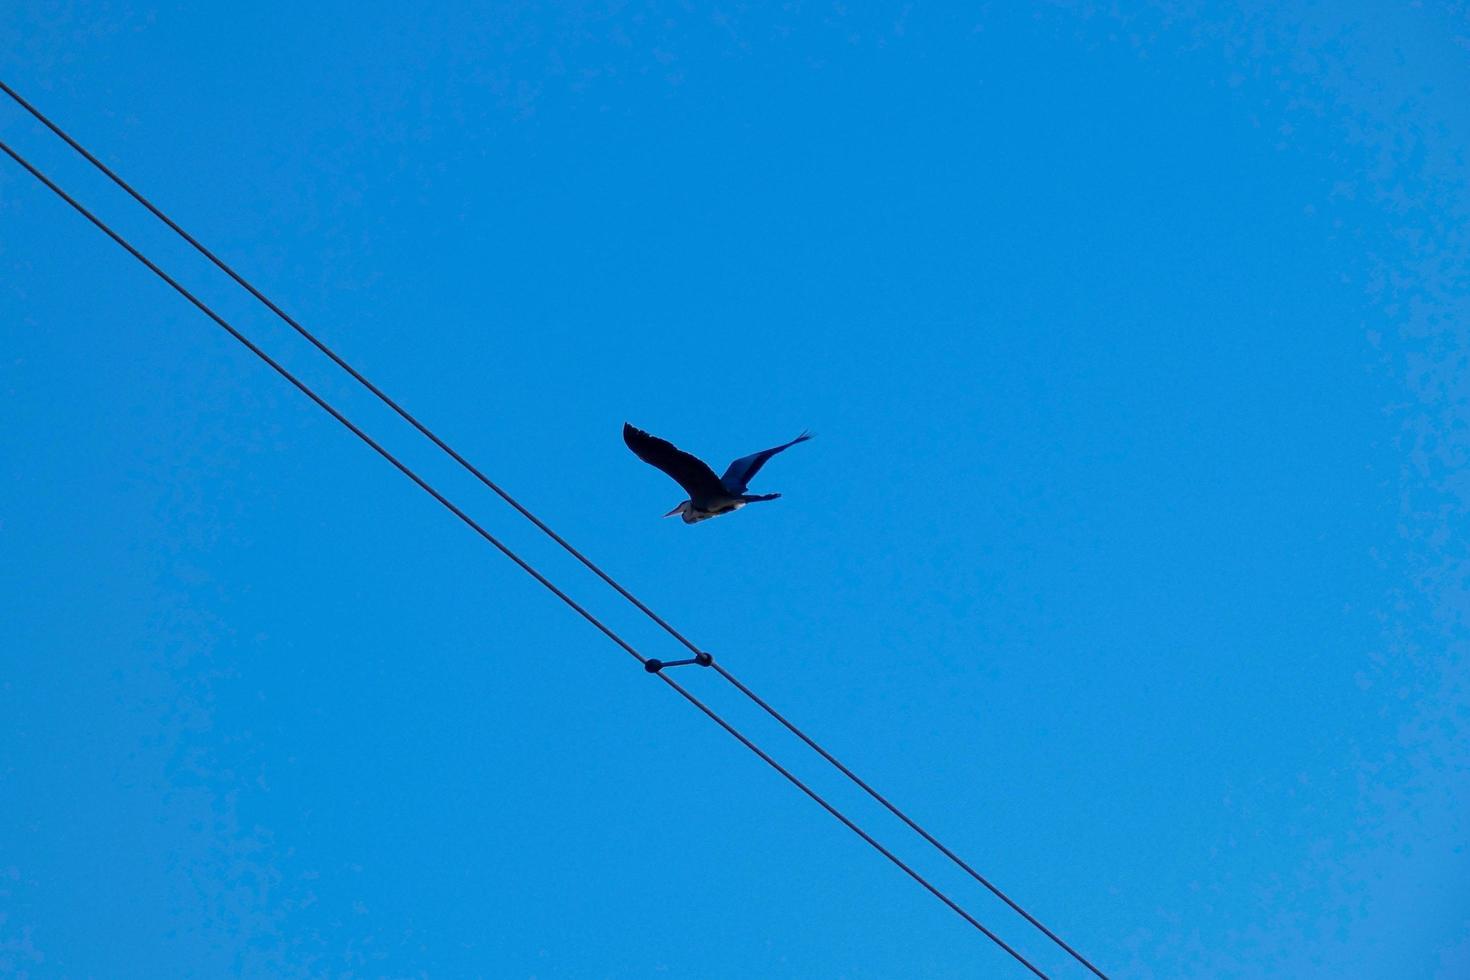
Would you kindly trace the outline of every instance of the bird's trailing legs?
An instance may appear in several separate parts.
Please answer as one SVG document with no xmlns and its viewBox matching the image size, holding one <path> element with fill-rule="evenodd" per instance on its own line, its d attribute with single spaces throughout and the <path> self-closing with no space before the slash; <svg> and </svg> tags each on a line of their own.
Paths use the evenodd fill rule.
<svg viewBox="0 0 1470 980">
<path fill-rule="evenodd" d="M 665 668 L 696 664 L 707 668 L 713 664 L 712 655 L 706 652 L 701 652 L 692 658 L 673 661 L 664 661 L 653 658 L 646 659 L 643 665 L 645 670 L 652 674 L 658 673 Z"/>
</svg>

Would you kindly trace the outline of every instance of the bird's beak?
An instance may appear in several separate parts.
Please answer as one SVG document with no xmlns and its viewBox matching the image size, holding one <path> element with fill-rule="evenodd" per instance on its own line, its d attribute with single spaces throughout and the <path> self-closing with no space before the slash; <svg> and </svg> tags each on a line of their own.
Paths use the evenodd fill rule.
<svg viewBox="0 0 1470 980">
<path fill-rule="evenodd" d="M 681 502 L 681 504 L 662 516 L 666 517 L 670 517 L 678 515 L 683 511 L 685 504 Z"/>
</svg>

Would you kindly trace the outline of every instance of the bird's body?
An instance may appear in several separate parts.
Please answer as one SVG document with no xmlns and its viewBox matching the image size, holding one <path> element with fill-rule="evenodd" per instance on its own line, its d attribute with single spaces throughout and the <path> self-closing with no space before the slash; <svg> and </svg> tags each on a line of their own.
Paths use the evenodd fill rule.
<svg viewBox="0 0 1470 980">
<path fill-rule="evenodd" d="M 730 464 L 723 476 L 717 476 L 707 464 L 666 441 L 625 423 L 623 433 L 625 442 L 639 458 L 669 475 L 689 493 L 688 498 L 664 516 L 679 515 L 687 525 L 736 511 L 748 503 L 777 499 L 779 494 L 752 495 L 745 492 L 750 481 L 771 457 L 795 444 L 811 438 L 808 433 L 803 433 L 788 443 L 740 458 Z"/>
<path fill-rule="evenodd" d="M 705 501 L 703 506 L 695 506 L 692 501 L 686 500 L 666 516 L 680 515 L 685 523 L 690 524 L 735 511 L 745 506 L 747 501 L 737 496 Z"/>
</svg>

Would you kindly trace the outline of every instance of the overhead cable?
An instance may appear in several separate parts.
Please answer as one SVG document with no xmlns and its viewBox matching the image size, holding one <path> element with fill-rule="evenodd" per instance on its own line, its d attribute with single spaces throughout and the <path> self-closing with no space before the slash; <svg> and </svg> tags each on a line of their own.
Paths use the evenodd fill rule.
<svg viewBox="0 0 1470 980">
<path fill-rule="evenodd" d="M 0 80 L 1 90 L 149 212 L 431 442 L 650 619 L 699 658 L 710 656 L 527 508 L 513 496 L 255 286 L 4 81 Z M 1067 942 L 970 865 L 737 678 L 729 669 L 716 661 L 711 664 L 724 679 L 962 870 L 1101 980 L 1107 980 L 1106 975 Z"/>
<path fill-rule="evenodd" d="M 560 535 L 443 439 L 309 330 L 186 230 L 116 172 L 2 80 L 0 89 L 153 215 L 296 332 L 447 455 L 582 564 L 697 657 L 710 657 L 707 653 Z M 1043 923 L 905 813 L 794 724 L 719 663 L 712 664 L 727 681 L 850 780 L 971 877 L 1094 974 L 1106 980 L 1105 974 Z"/>
</svg>

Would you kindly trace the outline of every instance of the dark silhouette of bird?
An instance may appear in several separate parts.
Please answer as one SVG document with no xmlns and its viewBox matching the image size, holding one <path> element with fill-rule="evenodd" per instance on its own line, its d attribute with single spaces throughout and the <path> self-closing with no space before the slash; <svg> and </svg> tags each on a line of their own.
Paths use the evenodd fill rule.
<svg viewBox="0 0 1470 980">
<path fill-rule="evenodd" d="M 781 494 L 749 494 L 745 492 L 749 483 L 770 458 L 790 447 L 812 437 L 805 431 L 790 442 L 737 459 L 731 463 L 723 475 L 718 477 L 706 463 L 666 441 L 626 423 L 623 430 L 624 441 L 639 459 L 661 470 L 677 482 L 690 496 L 664 516 L 680 515 L 688 525 L 737 510 L 749 503 L 778 499 Z"/>
</svg>

